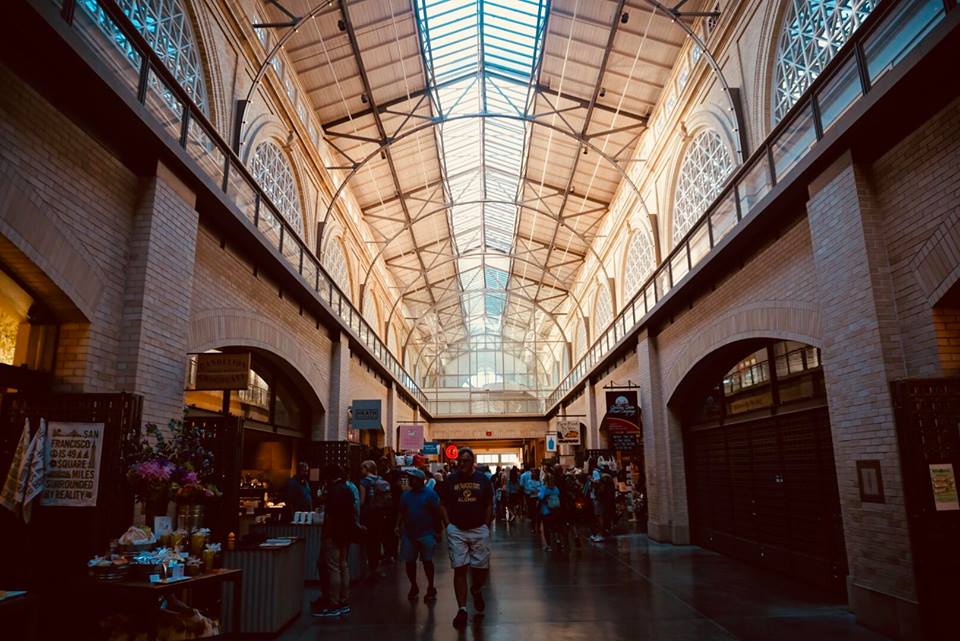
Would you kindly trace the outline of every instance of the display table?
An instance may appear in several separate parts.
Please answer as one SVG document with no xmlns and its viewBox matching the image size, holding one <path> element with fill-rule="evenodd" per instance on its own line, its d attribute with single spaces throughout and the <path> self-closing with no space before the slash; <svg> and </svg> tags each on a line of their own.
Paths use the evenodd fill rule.
<svg viewBox="0 0 960 641">
<path fill-rule="evenodd" d="M 304 562 L 303 569 L 305 581 L 320 581 L 317 565 L 321 546 L 322 524 L 267 523 L 268 524 L 252 526 L 250 531 L 254 535 L 264 536 L 268 538 L 289 537 L 294 537 L 302 539 L 304 543 Z"/>
<path fill-rule="evenodd" d="M 33 641 L 36 637 L 38 613 L 38 600 L 33 594 L 27 593 L 22 595 L 12 596 L 3 596 L 0 600 L 0 629 L 7 638 L 28 641 Z"/>
<path fill-rule="evenodd" d="M 304 539 L 295 537 L 286 545 L 275 547 L 247 546 L 239 545 L 236 549 L 223 551 L 224 567 L 242 570 L 245 577 L 241 599 L 242 615 L 233 619 L 239 621 L 239 632 L 245 634 L 275 634 L 300 615 L 302 609 L 304 576 Z M 227 612 L 233 612 L 234 599 L 225 598 L 224 607 Z"/>
<path fill-rule="evenodd" d="M 237 638 L 238 623 L 242 620 L 242 607 L 227 610 L 227 600 L 243 602 L 238 596 L 243 592 L 243 572 L 239 569 L 219 569 L 193 577 L 162 583 L 150 583 L 144 580 L 116 581 L 112 582 L 88 580 L 86 585 L 97 593 L 98 600 L 120 608 L 130 607 L 145 618 L 148 639 L 155 639 L 156 631 L 155 621 L 161 612 L 157 605 L 159 597 L 216 588 L 217 584 L 223 586 L 221 594 L 225 593 L 220 620 L 224 631 L 223 638 Z M 225 582 L 232 582 L 232 590 L 226 591 Z M 189 595 L 185 600 L 190 601 Z"/>
</svg>

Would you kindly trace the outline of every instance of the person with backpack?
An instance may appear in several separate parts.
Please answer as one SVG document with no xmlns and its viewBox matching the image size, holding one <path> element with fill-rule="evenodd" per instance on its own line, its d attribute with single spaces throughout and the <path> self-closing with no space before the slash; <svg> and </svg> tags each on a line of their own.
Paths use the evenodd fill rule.
<svg viewBox="0 0 960 641">
<path fill-rule="evenodd" d="M 538 500 L 540 489 L 543 485 L 540 476 L 540 468 L 532 468 L 531 474 L 524 487 L 527 500 L 527 513 L 531 523 L 531 534 L 539 534 L 540 529 L 541 513 L 539 507 Z"/>
<path fill-rule="evenodd" d="M 538 489 L 538 508 L 541 518 L 544 543 L 544 550 L 550 553 L 556 545 L 558 552 L 562 550 L 562 546 L 559 540 L 559 532 L 561 513 L 561 496 L 560 491 L 556 484 L 554 474 L 546 473 L 544 484 Z"/>
<path fill-rule="evenodd" d="M 379 568 L 382 554 L 382 548 L 387 531 L 387 520 L 393 507 L 392 490 L 389 482 L 379 475 L 377 465 L 373 460 L 366 460 L 361 465 L 360 498 L 361 502 L 360 517 L 360 522 L 366 529 L 366 548 L 369 576 L 370 581 L 384 577 Z"/>
<path fill-rule="evenodd" d="M 323 472 L 325 504 L 324 519 L 322 527 L 320 557 L 317 562 L 323 588 L 324 595 L 311 603 L 311 613 L 315 618 L 336 619 L 349 615 L 351 610 L 349 603 L 350 579 L 348 562 L 350 543 L 361 533 L 362 529 L 358 522 L 352 493 L 346 484 L 347 472 L 340 466 L 330 463 Z"/>
</svg>

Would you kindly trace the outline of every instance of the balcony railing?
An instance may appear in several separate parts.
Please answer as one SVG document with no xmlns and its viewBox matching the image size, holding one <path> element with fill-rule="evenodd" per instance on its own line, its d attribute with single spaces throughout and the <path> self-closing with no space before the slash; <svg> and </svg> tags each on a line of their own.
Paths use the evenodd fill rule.
<svg viewBox="0 0 960 641">
<path fill-rule="evenodd" d="M 303 284 L 328 305 L 340 320 L 409 394 L 426 408 L 427 399 L 421 389 L 325 271 L 317 258 L 282 215 L 233 151 L 116 3 L 111 0 L 83 0 L 89 7 L 94 1 L 99 11 L 95 12 L 80 6 L 77 0 L 51 0 L 60 10 L 60 15 L 94 50 L 108 60 L 119 59 L 113 68 L 125 87 L 158 122 L 170 141 L 185 151 L 192 162 L 195 175 L 207 177 L 211 185 L 223 195 L 235 214 L 249 221 L 299 276 Z"/>
<path fill-rule="evenodd" d="M 547 399 L 546 408 L 550 411 L 589 374 L 621 340 L 645 323 L 654 307 L 726 236 L 744 220 L 776 185 L 784 180 L 798 163 L 851 106 L 869 92 L 878 79 L 900 62 L 956 6 L 957 0 L 887 0 L 878 6 L 763 143 L 729 179 L 719 195 L 696 224 L 659 265 L 632 299 L 596 340 Z M 951 82 L 948 70 L 943 81 Z"/>
</svg>

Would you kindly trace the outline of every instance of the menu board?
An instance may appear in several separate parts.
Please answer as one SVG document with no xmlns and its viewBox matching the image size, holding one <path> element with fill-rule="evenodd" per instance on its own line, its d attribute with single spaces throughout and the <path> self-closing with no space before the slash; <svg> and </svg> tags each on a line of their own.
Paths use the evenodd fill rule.
<svg viewBox="0 0 960 641">
<path fill-rule="evenodd" d="M 630 432 L 615 432 L 611 431 L 609 435 L 613 449 L 623 451 L 629 451 L 639 449 L 641 445 L 641 434 Z"/>
<path fill-rule="evenodd" d="M 41 503 L 47 506 L 59 506 L 76 507 L 95 506 L 97 502 L 99 478 L 104 431 L 104 423 L 80 423 L 50 422 L 48 426 L 47 465 L 45 485 Z"/>
</svg>

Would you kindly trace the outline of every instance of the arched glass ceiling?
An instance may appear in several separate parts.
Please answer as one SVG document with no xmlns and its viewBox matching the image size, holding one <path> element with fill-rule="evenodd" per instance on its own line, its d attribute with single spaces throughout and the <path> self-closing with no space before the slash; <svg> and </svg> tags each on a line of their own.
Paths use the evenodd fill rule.
<svg viewBox="0 0 960 641">
<path fill-rule="evenodd" d="M 519 215 L 515 204 L 489 203 L 484 200 L 518 201 L 530 124 L 519 120 L 466 119 L 446 123 L 436 129 L 446 196 L 451 205 L 449 218 L 455 251 L 460 258 L 458 268 L 466 324 L 471 335 L 499 333 L 502 328 L 510 271 L 510 259 Z M 417 0 L 416 7 L 421 49 L 427 71 L 428 91 L 436 116 L 489 113 L 527 115 L 533 104 L 531 88 L 542 51 L 547 12 L 547 0 Z M 481 297 L 469 296 L 470 291 L 485 290 Z"/>
</svg>

